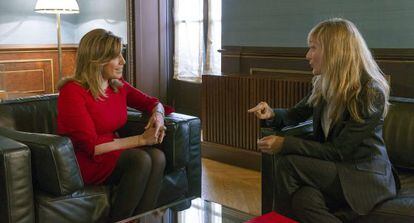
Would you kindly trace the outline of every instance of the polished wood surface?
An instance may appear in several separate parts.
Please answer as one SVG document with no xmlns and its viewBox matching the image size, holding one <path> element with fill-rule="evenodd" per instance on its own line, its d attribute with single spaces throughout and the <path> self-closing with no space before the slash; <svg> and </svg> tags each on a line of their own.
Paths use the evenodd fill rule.
<svg viewBox="0 0 414 223">
<path fill-rule="evenodd" d="M 0 45 L 0 90 L 4 92 L 0 95 L 2 99 L 6 99 L 42 94 L 55 93 L 58 80 L 59 80 L 58 69 L 58 54 L 56 46 L 48 45 L 42 45 L 38 46 L 32 45 Z M 63 76 L 68 76 L 74 73 L 77 45 L 64 45 L 62 48 L 62 62 L 63 60 L 62 72 Z"/>
<path fill-rule="evenodd" d="M 205 158 L 214 160 L 220 162 L 245 168 L 252 170 L 261 171 L 261 153 L 238 148 L 236 147 L 223 145 L 204 141 L 201 144 L 202 153 L 202 157 Z"/>
<path fill-rule="evenodd" d="M 301 74 L 296 73 L 292 74 L 287 73 L 281 74 L 232 75 L 219 76 L 211 75 L 203 75 L 202 84 L 202 119 L 203 141 L 242 149 L 255 152 L 259 152 L 257 148 L 257 139 L 260 137 L 259 132 L 259 120 L 252 114 L 247 113 L 247 110 L 257 105 L 260 101 L 266 101 L 272 108 L 288 108 L 293 106 L 310 92 L 312 75 L 307 73 Z M 265 70 L 260 71 L 265 73 Z"/>
<path fill-rule="evenodd" d="M 260 172 L 242 168 L 202 158 L 202 198 L 206 200 L 212 201 L 256 216 L 261 215 L 261 177 Z"/>
<path fill-rule="evenodd" d="M 0 90 L 0 100 L 3 100 L 7 98 L 7 96 L 8 96 L 6 92 L 2 90 Z"/>
</svg>

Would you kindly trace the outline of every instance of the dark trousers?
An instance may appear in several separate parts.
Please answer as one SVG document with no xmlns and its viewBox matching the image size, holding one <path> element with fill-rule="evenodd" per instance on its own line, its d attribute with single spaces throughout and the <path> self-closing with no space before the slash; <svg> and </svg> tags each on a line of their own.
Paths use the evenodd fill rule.
<svg viewBox="0 0 414 223">
<path fill-rule="evenodd" d="M 155 148 L 137 148 L 123 151 L 119 159 L 113 172 L 105 182 L 106 184 L 115 186 L 114 194 L 111 195 L 111 201 L 110 222 L 118 221 L 146 211 L 155 208 L 158 197 L 160 191 L 166 162 L 164 153 L 160 150 Z"/>
<path fill-rule="evenodd" d="M 337 222 L 348 221 L 358 216 L 352 210 L 346 202 L 340 182 L 335 164 L 333 162 L 307 157 L 295 155 L 278 155 L 275 164 L 275 176 L 276 182 L 274 207 L 278 212 L 294 218 L 300 222 L 316 222 L 320 223 L 329 222 Z M 347 210 L 343 216 L 336 216 L 332 213 L 340 207 Z"/>
</svg>

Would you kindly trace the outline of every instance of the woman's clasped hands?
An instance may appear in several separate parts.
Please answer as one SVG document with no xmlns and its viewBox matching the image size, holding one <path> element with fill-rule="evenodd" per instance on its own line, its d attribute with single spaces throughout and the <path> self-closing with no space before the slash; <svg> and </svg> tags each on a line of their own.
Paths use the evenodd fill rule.
<svg viewBox="0 0 414 223">
<path fill-rule="evenodd" d="M 271 136 L 266 136 L 258 140 L 257 143 L 258 148 L 264 153 L 273 154 L 278 153 L 281 151 L 284 140 L 284 137 L 282 137 L 274 135 L 269 135 Z M 259 104 L 252 108 L 248 110 L 248 113 L 254 113 L 257 118 L 262 119 L 269 119 L 274 118 L 275 115 L 273 111 L 269 105 L 265 102 L 260 102 Z"/>
<path fill-rule="evenodd" d="M 165 135 L 166 128 L 164 124 L 164 117 L 161 113 L 157 112 L 154 112 L 150 118 L 146 126 L 145 125 L 145 130 L 143 134 L 142 133 L 142 137 L 144 140 L 146 145 L 151 145 L 158 144 L 162 143 L 163 139 L 164 139 Z"/>
</svg>

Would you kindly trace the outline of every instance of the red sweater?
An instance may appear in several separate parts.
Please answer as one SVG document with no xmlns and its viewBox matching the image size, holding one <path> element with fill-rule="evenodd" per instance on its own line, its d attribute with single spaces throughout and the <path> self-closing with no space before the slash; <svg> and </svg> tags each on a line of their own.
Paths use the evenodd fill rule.
<svg viewBox="0 0 414 223">
<path fill-rule="evenodd" d="M 123 149 L 113 151 L 99 155 L 94 155 L 95 146 L 104 143 L 112 141 L 116 138 L 115 131 L 124 125 L 127 120 L 127 106 L 137 109 L 144 112 L 151 113 L 155 105 L 159 102 L 156 98 L 148 96 L 140 91 L 131 86 L 126 82 L 121 80 L 123 85 L 116 94 L 109 86 L 106 91 L 107 97 L 102 99 L 95 100 L 90 92 L 76 82 L 69 82 L 62 87 L 59 94 L 57 107 L 58 111 L 57 122 L 57 128 L 58 134 L 69 137 L 72 141 L 83 179 L 85 184 L 101 184 L 111 174 Z"/>
</svg>

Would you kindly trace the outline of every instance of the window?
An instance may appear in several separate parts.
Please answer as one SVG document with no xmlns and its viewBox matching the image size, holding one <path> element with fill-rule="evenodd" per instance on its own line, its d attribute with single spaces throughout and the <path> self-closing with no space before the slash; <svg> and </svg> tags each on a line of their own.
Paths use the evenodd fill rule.
<svg viewBox="0 0 414 223">
<path fill-rule="evenodd" d="M 221 70 L 221 58 L 218 51 L 221 47 L 221 0 L 174 0 L 174 32 L 175 36 L 174 51 L 174 79 L 197 82 L 201 82 L 201 74 L 220 74 Z"/>
</svg>

